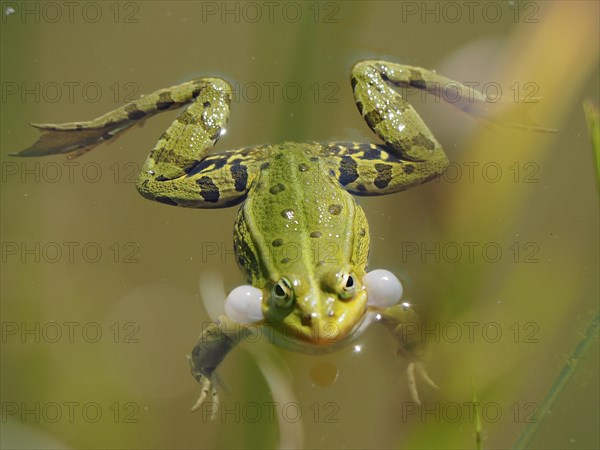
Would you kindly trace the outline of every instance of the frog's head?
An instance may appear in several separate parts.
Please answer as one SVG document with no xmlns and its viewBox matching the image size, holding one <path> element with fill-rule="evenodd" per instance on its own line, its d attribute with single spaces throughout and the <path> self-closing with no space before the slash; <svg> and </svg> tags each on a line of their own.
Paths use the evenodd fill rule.
<svg viewBox="0 0 600 450">
<path fill-rule="evenodd" d="M 402 295 L 402 286 L 393 274 L 384 270 L 374 270 L 361 278 L 349 268 L 338 270 L 325 270 L 313 277 L 283 276 L 276 281 L 271 281 L 262 289 L 247 285 L 238 287 L 231 292 L 225 303 L 226 313 L 230 319 L 242 323 L 262 322 L 271 326 L 288 339 L 319 346 L 337 343 L 352 335 L 365 316 L 367 307 L 381 308 L 398 302 Z"/>
<path fill-rule="evenodd" d="M 334 343 L 344 339 L 363 318 L 367 307 L 367 296 L 364 286 L 350 269 L 315 272 L 312 277 L 284 276 L 269 286 L 262 304 L 262 311 L 267 323 L 289 338 L 317 345 L 324 345 Z"/>
</svg>

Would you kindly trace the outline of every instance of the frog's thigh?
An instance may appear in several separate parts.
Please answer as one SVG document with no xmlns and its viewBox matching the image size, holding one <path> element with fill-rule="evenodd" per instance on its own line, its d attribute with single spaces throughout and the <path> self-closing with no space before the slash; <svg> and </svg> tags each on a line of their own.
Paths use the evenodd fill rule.
<svg viewBox="0 0 600 450">
<path fill-rule="evenodd" d="M 425 182 L 441 174 L 448 165 L 448 160 L 443 152 L 438 153 L 433 157 L 424 161 L 409 161 L 400 159 L 391 153 L 387 147 L 379 145 L 348 142 L 333 142 L 324 147 L 324 154 L 330 161 L 332 173 L 348 191 L 356 195 L 385 195 L 400 191 Z"/>
<path fill-rule="evenodd" d="M 146 198 L 170 205 L 199 208 L 220 208 L 232 206 L 239 203 L 245 199 L 259 171 L 259 165 L 263 162 L 264 154 L 264 147 L 229 151 L 208 156 L 200 161 L 184 175 L 173 179 L 162 179 L 154 177 L 148 177 L 138 180 L 138 191 Z"/>
</svg>

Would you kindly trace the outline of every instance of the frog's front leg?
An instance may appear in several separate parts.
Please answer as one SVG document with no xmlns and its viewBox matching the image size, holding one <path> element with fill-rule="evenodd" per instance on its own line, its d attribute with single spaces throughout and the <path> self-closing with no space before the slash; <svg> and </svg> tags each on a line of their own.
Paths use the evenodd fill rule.
<svg viewBox="0 0 600 450">
<path fill-rule="evenodd" d="M 194 377 L 201 386 L 201 394 L 191 410 L 196 412 L 211 394 L 214 403 L 218 403 L 218 396 L 216 390 L 212 385 L 212 381 L 216 368 L 237 343 L 249 335 L 249 328 L 243 326 L 232 321 L 224 316 L 220 316 L 218 323 L 210 323 L 202 333 L 188 358 L 191 368 L 191 372 Z M 212 412 L 213 414 L 217 411 L 213 408 Z"/>
<path fill-rule="evenodd" d="M 415 403 L 420 404 L 416 383 L 415 372 L 433 387 L 438 388 L 436 384 L 430 379 L 425 370 L 425 365 L 430 359 L 430 350 L 421 333 L 422 325 L 420 319 L 410 304 L 406 302 L 400 302 L 403 291 L 402 285 L 396 276 L 387 270 L 378 269 L 369 272 L 363 278 L 363 283 L 366 289 L 368 305 L 377 322 L 385 326 L 399 344 L 397 353 L 408 361 L 407 372 L 410 394 Z"/>
<path fill-rule="evenodd" d="M 398 354 L 408 360 L 407 373 L 409 389 L 414 402 L 420 405 L 416 381 L 415 372 L 431 386 L 435 388 L 439 388 L 428 375 L 425 369 L 425 365 L 429 362 L 430 356 L 430 348 L 424 340 L 421 332 L 422 324 L 420 319 L 412 307 L 409 303 L 404 302 L 383 309 L 380 314 L 380 323 L 383 324 L 399 343 Z"/>
</svg>

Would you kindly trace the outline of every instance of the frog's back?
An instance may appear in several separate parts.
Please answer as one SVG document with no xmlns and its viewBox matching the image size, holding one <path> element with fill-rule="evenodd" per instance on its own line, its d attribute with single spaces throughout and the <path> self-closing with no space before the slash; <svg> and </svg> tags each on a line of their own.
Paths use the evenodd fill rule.
<svg viewBox="0 0 600 450">
<path fill-rule="evenodd" d="M 263 287 L 268 278 L 277 279 L 286 273 L 300 273 L 326 271 L 333 267 L 352 266 L 361 273 L 366 266 L 368 249 L 368 228 L 364 213 L 354 199 L 340 184 L 335 175 L 332 161 L 322 156 L 322 145 L 315 143 L 285 143 L 269 148 L 268 161 L 263 163 L 260 173 L 241 208 L 236 225 L 235 242 L 239 265 L 247 272 L 249 280 Z"/>
</svg>

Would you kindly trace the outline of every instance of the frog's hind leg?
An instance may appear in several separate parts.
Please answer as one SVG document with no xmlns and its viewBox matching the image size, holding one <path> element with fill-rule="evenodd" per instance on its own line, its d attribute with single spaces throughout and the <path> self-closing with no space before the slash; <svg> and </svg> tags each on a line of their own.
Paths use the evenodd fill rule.
<svg viewBox="0 0 600 450">
<path fill-rule="evenodd" d="M 439 145 L 411 105 L 397 92 L 390 86 L 415 89 L 434 95 L 471 116 L 477 120 L 501 126 L 539 132 L 553 132 L 557 130 L 537 126 L 530 120 L 524 119 L 522 124 L 495 122 L 492 112 L 503 103 L 487 101 L 485 96 L 475 89 L 426 69 L 374 60 L 360 61 L 351 70 L 351 81 L 358 109 L 371 129 L 399 155 L 407 159 L 416 160 L 425 160 L 436 156 Z"/>
<path fill-rule="evenodd" d="M 410 103 L 389 85 L 419 88 L 427 92 L 436 92 L 440 85 L 446 85 L 450 80 L 427 70 L 380 61 L 361 61 L 354 66 L 351 73 L 351 82 L 358 109 L 372 131 L 386 143 L 392 153 L 405 160 L 418 161 L 441 160 L 445 158 L 442 148 Z M 464 86 L 473 96 L 477 95 L 474 90 Z"/>
<path fill-rule="evenodd" d="M 33 146 L 12 155 L 17 156 L 41 156 L 66 153 L 71 157 L 78 156 L 92 149 L 103 142 L 111 140 L 117 135 L 135 124 L 139 123 L 157 113 L 177 108 L 192 101 L 201 94 L 208 84 L 220 84 L 225 89 L 231 90 L 227 83 L 219 79 L 204 78 L 194 80 L 164 89 L 161 89 L 89 121 L 64 123 L 60 124 L 30 124 L 43 132 Z"/>
<path fill-rule="evenodd" d="M 358 195 L 383 195 L 399 191 L 424 182 L 442 173 L 448 165 L 448 160 L 441 146 L 410 103 L 390 86 L 414 86 L 431 93 L 444 78 L 425 70 L 379 61 L 361 61 L 352 68 L 351 81 L 358 109 L 372 131 L 384 141 L 386 145 L 345 143 L 333 143 L 328 145 L 326 152 L 339 156 L 339 166 L 337 170 L 341 183 L 351 192 Z"/>
<path fill-rule="evenodd" d="M 200 208 L 218 208 L 231 206 L 240 202 L 245 198 L 260 169 L 259 165 L 265 162 L 268 156 L 268 147 L 257 147 L 230 151 L 207 156 L 214 145 L 225 132 L 225 125 L 229 116 L 229 105 L 231 101 L 231 91 L 227 83 L 219 79 L 206 79 L 196 99 L 176 119 L 162 135 L 148 156 L 137 181 L 137 188 L 141 195 L 149 199 L 171 205 Z"/>
</svg>

